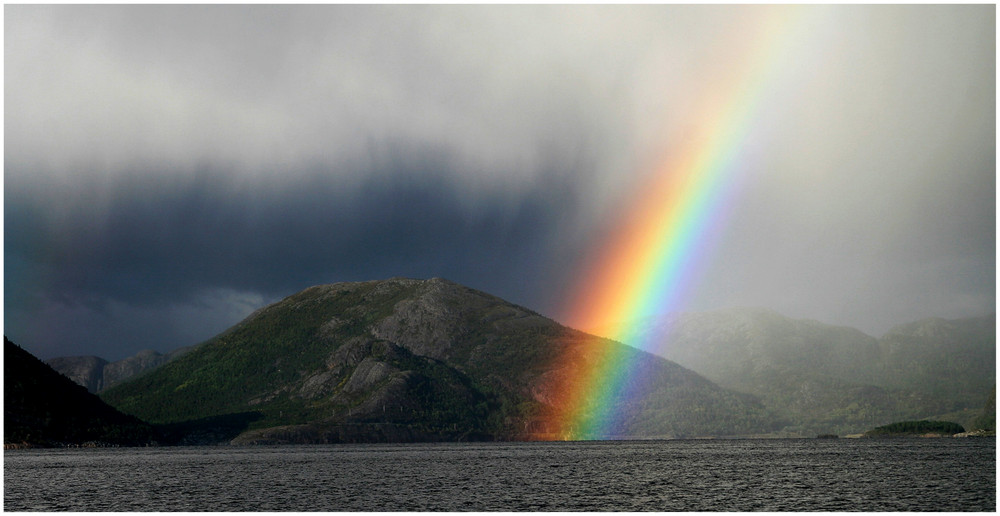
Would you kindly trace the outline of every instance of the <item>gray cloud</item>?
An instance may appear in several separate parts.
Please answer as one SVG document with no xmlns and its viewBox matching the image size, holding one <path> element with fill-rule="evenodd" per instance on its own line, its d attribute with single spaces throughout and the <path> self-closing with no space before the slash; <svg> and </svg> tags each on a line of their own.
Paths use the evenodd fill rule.
<svg viewBox="0 0 1000 516">
<path fill-rule="evenodd" d="M 554 183 L 513 200 L 499 199 L 467 205 L 448 178 L 449 163 L 444 157 L 406 153 L 385 164 L 386 170 L 365 172 L 366 180 L 356 188 L 342 189 L 337 177 L 318 174 L 243 190 L 228 175 L 205 170 L 197 179 L 173 182 L 166 175 L 123 182 L 110 195 L 101 217 L 88 216 L 84 206 L 69 209 L 69 218 L 45 208 L 62 201 L 63 193 L 6 199 L 5 208 L 7 330 L 42 339 L 54 328 L 33 323 L 37 316 L 62 320 L 70 327 L 59 333 L 75 334 L 74 345 L 99 348 L 114 333 L 114 321 L 123 320 L 131 351 L 147 348 L 170 349 L 192 330 L 177 314 L 203 312 L 194 327 L 221 330 L 238 320 L 230 302 L 245 308 L 247 298 L 272 301 L 315 283 L 402 276 L 419 277 L 443 276 L 526 303 L 548 299 L 546 281 L 558 276 L 554 262 L 565 249 L 549 247 L 558 239 L 558 219 L 574 209 L 574 184 Z M 162 309 L 161 331 L 150 334 L 144 322 L 152 319 Z"/>
<path fill-rule="evenodd" d="M 713 234 L 688 309 L 760 304 L 796 316 L 858 326 L 873 333 L 918 317 L 973 315 L 995 309 L 995 25 L 990 6 L 46 6 L 13 5 L 5 10 L 5 331 L 28 348 L 119 356 L 131 350 L 188 344 L 232 324 L 250 306 L 323 282 L 397 276 L 446 276 L 558 317 L 576 280 L 574 267 L 612 226 L 662 158 L 680 152 L 724 123 L 699 114 L 713 90 L 733 88 L 774 14 L 792 13 L 798 31 L 770 57 L 776 65 L 752 100 L 756 109 Z"/>
<path fill-rule="evenodd" d="M 8 81 L 9 116 L 20 124 L 9 138 L 8 160 L 59 175 L 86 162 L 105 173 L 151 167 L 178 173 L 206 162 L 230 164 L 244 174 L 267 175 L 274 169 L 304 168 L 321 163 L 342 174 L 386 144 L 406 140 L 418 146 L 447 147 L 464 165 L 455 180 L 503 188 L 534 180 L 541 153 L 566 145 L 568 136 L 599 139 L 615 130 L 601 112 L 614 94 L 626 91 L 609 63 L 607 71 L 584 67 L 612 60 L 587 51 L 601 46 L 587 34 L 555 23 L 553 31 L 543 30 L 556 13 L 548 9 L 523 13 L 519 9 L 336 7 L 84 7 L 14 9 L 8 26 L 8 66 L 17 80 Z M 596 23 L 594 16 L 580 16 L 578 21 Z"/>
</svg>

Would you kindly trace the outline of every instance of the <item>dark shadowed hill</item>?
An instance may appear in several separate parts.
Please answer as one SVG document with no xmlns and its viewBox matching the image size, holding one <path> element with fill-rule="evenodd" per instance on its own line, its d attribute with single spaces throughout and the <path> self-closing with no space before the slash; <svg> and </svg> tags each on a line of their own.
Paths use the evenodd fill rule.
<svg viewBox="0 0 1000 516">
<path fill-rule="evenodd" d="M 153 429 L 148 425 L 109 406 L 81 386 L 68 379 L 10 341 L 4 338 L 4 444 L 52 446 L 89 443 L 94 444 L 139 445 L 150 443 L 154 437 Z"/>
<path fill-rule="evenodd" d="M 546 405 L 554 402 L 553 387 L 566 379 L 556 360 L 569 349 L 596 338 L 562 326 L 531 311 L 481 292 L 441 279 L 422 280 L 396 279 L 356 283 L 343 283 L 312 287 L 260 310 L 226 332 L 158 368 L 105 391 L 101 397 L 119 409 L 155 423 L 172 423 L 226 415 L 246 418 L 247 424 L 235 442 L 319 442 L 545 438 L 554 431 L 554 422 L 542 418 Z M 640 396 L 624 411 L 631 415 L 621 428 L 631 437 L 747 434 L 771 431 L 779 425 L 755 398 L 727 391 L 670 361 L 649 354 L 644 361 L 645 377 Z M 618 343 L 602 340 L 603 345 L 621 347 Z"/>
</svg>

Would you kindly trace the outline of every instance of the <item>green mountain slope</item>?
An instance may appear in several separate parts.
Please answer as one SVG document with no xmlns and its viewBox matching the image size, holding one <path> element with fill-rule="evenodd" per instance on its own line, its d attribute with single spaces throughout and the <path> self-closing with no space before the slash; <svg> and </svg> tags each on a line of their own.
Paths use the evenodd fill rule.
<svg viewBox="0 0 1000 516">
<path fill-rule="evenodd" d="M 556 360 L 568 349 L 594 338 L 490 295 L 444 280 L 392 280 L 314 286 L 258 311 L 233 328 L 161 367 L 105 391 L 101 397 L 123 411 L 155 423 L 172 423 L 227 414 L 253 414 L 237 442 L 337 442 L 357 440 L 516 439 L 551 437 L 555 422 L 544 420 L 545 406 L 554 402 L 553 387 L 566 379 Z M 729 392 L 669 361 L 648 354 L 643 361 L 651 381 L 643 385 L 620 430 L 627 436 L 711 435 L 767 432 L 779 424 L 754 397 Z M 603 340 L 603 345 L 621 347 L 618 343 Z"/>
<path fill-rule="evenodd" d="M 657 353 L 691 369 L 726 388 L 753 394 L 792 422 L 784 431 L 806 435 L 821 433 L 855 433 L 894 421 L 943 416 L 962 421 L 977 414 L 995 385 L 995 316 L 951 322 L 936 318 L 898 327 L 879 340 L 852 328 L 827 325 L 815 321 L 794 320 L 766 310 L 736 309 L 704 313 L 678 314 L 645 323 L 644 331 L 658 341 Z"/>
<path fill-rule="evenodd" d="M 144 445 L 154 440 L 154 431 L 150 426 L 109 406 L 80 386 L 68 379 L 4 337 L 4 444 L 52 446 L 93 442 L 120 445 Z"/>
</svg>

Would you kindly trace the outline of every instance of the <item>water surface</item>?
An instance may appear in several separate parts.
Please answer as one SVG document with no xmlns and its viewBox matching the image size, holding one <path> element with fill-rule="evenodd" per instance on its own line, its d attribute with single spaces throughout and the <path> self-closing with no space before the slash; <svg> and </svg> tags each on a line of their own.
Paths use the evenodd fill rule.
<svg viewBox="0 0 1000 516">
<path fill-rule="evenodd" d="M 90 449 L 11 450 L 4 452 L 4 511 L 634 511 L 996 511 L 995 439 L 964 439 L 832 440 L 700 440 L 534 443 L 473 443 Z"/>
</svg>

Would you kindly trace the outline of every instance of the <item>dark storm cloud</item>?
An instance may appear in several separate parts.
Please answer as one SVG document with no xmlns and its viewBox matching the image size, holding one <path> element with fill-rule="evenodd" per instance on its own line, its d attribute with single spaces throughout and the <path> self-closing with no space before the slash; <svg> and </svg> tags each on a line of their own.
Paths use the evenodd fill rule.
<svg viewBox="0 0 1000 516">
<path fill-rule="evenodd" d="M 686 152 L 698 135 L 723 130 L 724 120 L 698 118 L 704 92 L 732 83 L 773 14 L 789 13 L 802 26 L 756 98 L 716 100 L 758 106 L 739 161 L 744 172 L 717 220 L 686 308 L 698 310 L 749 304 L 879 333 L 894 324 L 929 316 L 961 317 L 995 310 L 995 15 L 991 6 L 118 6 L 6 6 L 5 10 L 5 332 L 38 355 L 97 353 L 113 359 L 142 348 L 168 349 L 205 339 L 267 302 L 317 283 L 403 276 L 445 276 L 558 318 L 578 277 L 575 267 L 590 249 L 600 247 L 633 195 L 668 156 Z"/>
<path fill-rule="evenodd" d="M 573 183 L 545 184 L 516 198 L 482 199 L 470 205 L 448 177 L 448 158 L 410 154 L 393 159 L 389 170 L 365 172 L 362 184 L 345 188 L 336 177 L 319 171 L 288 175 L 292 179 L 242 188 L 228 175 L 205 169 L 188 180 L 147 179 L 121 182 L 97 222 L 83 210 L 68 215 L 72 221 L 54 221 L 47 207 L 61 201 L 58 197 L 9 199 L 5 206 L 8 304 L 21 308 L 33 302 L 17 295 L 35 290 L 37 310 L 47 306 L 75 319 L 132 311 L 140 322 L 154 319 L 155 311 L 186 310 L 205 302 L 206 292 L 255 293 L 271 301 L 316 283 L 376 279 L 397 276 L 425 278 L 439 275 L 516 300 L 537 302 L 550 296 L 548 284 L 561 269 L 543 267 L 568 249 L 554 250 L 548 243 L 559 240 L 557 220 L 575 208 Z M 164 333 L 143 335 L 134 319 L 124 333 L 136 339 L 135 349 L 177 347 L 178 329 L 160 323 Z M 101 346 L 100 338 L 66 327 L 63 337 L 81 345 Z M 227 307 L 213 306 L 221 320 L 204 322 L 218 331 L 235 321 Z M 31 332 L 31 326 L 15 316 L 7 319 L 9 333 Z M 215 294 L 216 302 L 229 301 Z"/>
</svg>

